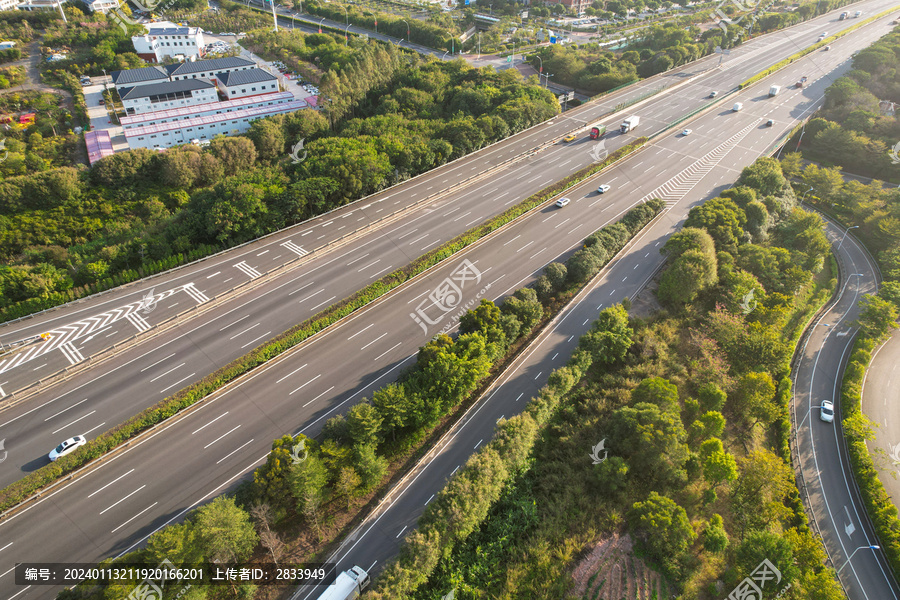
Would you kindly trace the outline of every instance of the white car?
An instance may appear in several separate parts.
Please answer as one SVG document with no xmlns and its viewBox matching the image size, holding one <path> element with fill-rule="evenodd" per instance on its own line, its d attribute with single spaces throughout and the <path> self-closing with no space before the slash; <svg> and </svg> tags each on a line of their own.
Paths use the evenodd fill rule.
<svg viewBox="0 0 900 600">
<path fill-rule="evenodd" d="M 61 457 L 66 455 L 72 452 L 79 447 L 87 443 L 85 436 L 78 435 L 64 441 L 47 455 L 52 463 Z"/>
<path fill-rule="evenodd" d="M 691 134 L 693 130 L 689 129 L 684 129 L 682 132 L 682 136 L 687 136 Z"/>
<path fill-rule="evenodd" d="M 570 199 L 565 197 L 558 199 L 555 204 L 558 207 L 564 207 L 570 203 Z"/>
<path fill-rule="evenodd" d="M 604 184 L 599 186 L 597 190 L 599 192 L 598 193 L 602 194 L 610 190 L 611 186 L 607 184 Z"/>
<path fill-rule="evenodd" d="M 834 419 L 834 409 L 833 402 L 827 400 L 823 400 L 820 409 L 820 417 L 822 421 L 831 423 Z"/>
</svg>

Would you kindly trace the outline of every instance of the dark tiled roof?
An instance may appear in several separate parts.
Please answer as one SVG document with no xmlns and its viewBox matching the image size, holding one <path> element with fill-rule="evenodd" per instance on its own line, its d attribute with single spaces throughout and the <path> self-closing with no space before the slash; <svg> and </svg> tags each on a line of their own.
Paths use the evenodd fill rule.
<svg viewBox="0 0 900 600">
<path fill-rule="evenodd" d="M 114 85 L 125 85 L 157 80 L 168 80 L 168 75 L 164 68 L 158 67 L 146 67 L 136 69 L 113 71 L 111 77 Z"/>
<path fill-rule="evenodd" d="M 216 76 L 226 87 L 230 87 L 238 85 L 243 85 L 278 80 L 275 76 L 261 69 L 256 68 L 242 71 L 225 72 L 216 74 Z"/>
<path fill-rule="evenodd" d="M 202 72 L 215 72 L 225 69 L 256 66 L 252 61 L 238 57 L 225 57 L 216 59 L 192 61 L 192 62 L 187 61 L 177 64 L 169 65 L 165 68 L 170 76 L 181 75 Z"/>
<path fill-rule="evenodd" d="M 191 79 L 189 80 L 184 80 L 139 86 L 128 88 L 122 88 L 119 93 L 122 100 L 139 98 L 170 93 L 181 92 L 203 89 L 208 89 L 215 86 L 208 80 L 204 79 Z"/>
</svg>

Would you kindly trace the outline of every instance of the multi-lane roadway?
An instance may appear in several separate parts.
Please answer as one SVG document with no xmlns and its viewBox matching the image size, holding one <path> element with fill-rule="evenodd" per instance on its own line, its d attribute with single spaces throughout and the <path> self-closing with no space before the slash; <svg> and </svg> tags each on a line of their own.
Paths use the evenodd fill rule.
<svg viewBox="0 0 900 600">
<path fill-rule="evenodd" d="M 286 356 L 272 362 L 190 414 L 135 445 L 95 471 L 59 489 L 0 523 L 0 568 L 0 597 L 46 595 L 48 588 L 14 589 L 10 569 L 16 560 L 88 562 L 126 550 L 197 503 L 223 490 L 263 460 L 272 439 L 286 432 L 317 433 L 323 420 L 391 379 L 429 337 L 454 324 L 455 308 L 436 304 L 430 292 L 448 279 L 460 288 L 459 303 L 480 297 L 499 298 L 532 278 L 540 266 L 569 252 L 585 235 L 611 221 L 645 197 L 664 197 L 670 209 L 608 273 L 577 314 L 564 319 L 565 330 L 558 329 L 523 364 L 525 375 L 512 378 L 490 404 L 499 414 L 466 422 L 468 427 L 486 423 L 485 440 L 495 419 L 513 412 L 565 357 L 600 305 L 633 293 L 659 265 L 658 247 L 683 219 L 689 207 L 721 189 L 795 123 L 820 103 L 829 81 L 848 68 L 848 56 L 888 31 L 886 24 L 874 24 L 833 45 L 832 51 L 801 60 L 777 76 L 789 81 L 806 74 L 812 80 L 805 89 L 764 101 L 768 80 L 727 99 L 728 104 L 695 118 L 689 138 L 668 134 L 600 178 L 614 187 L 602 196 L 590 192 L 598 181 L 572 191 L 573 203 L 563 209 L 544 208 L 483 241 Z M 133 406 L 151 404 L 175 387 L 247 350 L 283 325 L 299 321 L 339 296 L 331 278 L 364 282 L 422 251 L 454 222 L 465 228 L 510 203 L 594 160 L 596 144 L 551 145 L 538 154 L 527 152 L 595 119 L 586 112 L 563 116 L 487 152 L 528 155 L 455 197 L 431 201 L 384 229 L 303 263 L 300 267 L 227 302 L 133 350 L 41 396 L 0 413 L 0 436 L 26 439 L 21 447 L 7 440 L 8 459 L 0 465 L 0 474 L 14 480 L 23 469 L 36 468 L 58 438 L 111 425 L 134 411 Z M 158 283 L 155 295 L 182 285 L 182 289 L 156 302 L 156 312 L 175 301 L 189 280 L 200 293 L 224 290 L 244 265 L 257 270 L 282 244 L 320 236 L 322 245 L 335 230 L 398 200 L 439 189 L 447 175 L 439 171 L 412 183 L 269 239 L 170 276 L 168 289 Z M 751 73 L 814 41 L 826 18 L 743 45 L 720 69 L 708 70 L 718 59 L 693 67 L 702 74 L 633 109 L 643 120 L 641 133 L 649 133 L 704 104 L 710 89 L 728 89 Z M 363 558 L 387 559 L 400 536 L 383 517 L 375 534 L 353 547 L 358 554 L 342 560 L 369 566 Z M 456 437 L 457 461 L 476 445 L 478 430 Z M 631 137 L 614 135 L 605 142 L 610 151 Z M 726 109 L 737 99 L 746 105 L 738 114 Z M 435 490 L 453 469 L 436 472 Z M 486 157 L 477 157 L 471 174 L 486 164 Z M 874 12 L 887 4 L 871 2 L 866 10 Z M 395 517 L 399 521 L 417 516 L 414 510 Z M 463 160 L 446 169 L 468 168 Z M 777 120 L 774 127 L 763 126 L 768 117 Z M 616 126 L 623 114 L 607 121 Z"/>
</svg>

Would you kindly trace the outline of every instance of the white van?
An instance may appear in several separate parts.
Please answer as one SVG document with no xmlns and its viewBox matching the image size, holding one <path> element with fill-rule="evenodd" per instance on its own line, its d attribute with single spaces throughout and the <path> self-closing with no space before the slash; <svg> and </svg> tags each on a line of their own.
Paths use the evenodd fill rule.
<svg viewBox="0 0 900 600">
<path fill-rule="evenodd" d="M 743 108 L 743 104 L 739 102 L 738 102 L 736 103 L 735 103 L 732 109 L 733 112 L 737 112 L 741 110 Z"/>
</svg>

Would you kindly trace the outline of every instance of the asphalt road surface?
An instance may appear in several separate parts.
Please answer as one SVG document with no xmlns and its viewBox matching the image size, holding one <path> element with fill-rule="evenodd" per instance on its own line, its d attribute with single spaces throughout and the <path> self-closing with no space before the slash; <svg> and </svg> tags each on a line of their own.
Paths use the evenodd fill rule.
<svg viewBox="0 0 900 600">
<path fill-rule="evenodd" d="M 0 364 L 0 389 L 26 385 L 76 358 L 96 355 L 141 329 L 151 338 L 134 347 L 117 347 L 114 356 L 98 366 L 82 360 L 73 366 L 90 367 L 0 413 L 0 439 L 5 439 L 9 457 L 0 466 L 0 485 L 6 485 L 47 463 L 46 453 L 60 441 L 77 434 L 91 438 L 242 355 L 262 342 L 474 225 L 633 139 L 631 134 L 610 133 L 600 144 L 585 138 L 586 125 L 596 121 L 589 116 L 609 109 L 593 107 L 558 118 L 425 176 L 266 239 L 134 287 L 8 325 L 4 332 L 25 336 L 50 327 L 57 333 L 48 341 L 29 345 Z M 756 87 L 724 102 L 692 124 L 692 136 L 668 136 L 602 178 L 613 190 L 588 202 L 588 208 L 603 218 L 636 201 L 629 185 L 640 189 L 659 181 L 661 195 L 686 189 L 716 166 L 743 165 L 810 113 L 826 84 L 835 78 L 834 68 L 846 69 L 849 53 L 887 30 L 877 24 L 775 76 L 784 83 L 808 74 L 807 89 L 787 89 L 773 99 Z M 649 134 L 706 103 L 709 89 L 726 89 L 776 58 L 765 54 L 765 50 L 789 52 L 797 40 L 778 44 L 771 41 L 743 46 L 722 68 L 694 67 L 702 74 L 692 78 L 675 74 L 672 88 L 606 120 L 611 130 L 632 110 L 643 117 L 637 134 Z M 552 244 L 539 245 L 540 236 L 522 235 L 528 273 L 573 245 L 602 222 L 560 217 L 553 230 Z M 425 198 L 430 198 L 386 225 L 369 232 L 351 233 L 374 220 Z M 164 331 L 151 326 L 199 303 L 205 312 Z M 570 144 L 559 143 L 560 136 L 581 127 L 580 139 Z M 718 169 L 718 182 L 732 181 L 740 169 Z M 799 36 L 803 41 L 816 36 L 821 24 L 814 23 Z M 729 108 L 735 99 L 744 99 L 744 111 L 733 114 Z M 745 129 L 738 138 L 726 135 L 737 122 Z M 438 190 L 468 179 L 468 183 L 442 195 Z M 239 281 L 249 291 L 226 294 Z M 722 139 L 731 141 L 708 152 L 704 148 Z M 690 164 L 670 181 L 672 169 Z M 492 165 L 502 165 L 484 176 L 478 173 Z M 763 119 L 774 118 L 777 125 L 765 128 Z M 333 245 L 308 257 L 307 250 Z M 737 143 L 752 132 L 746 143 Z"/>
<path fill-rule="evenodd" d="M 857 241 L 842 228 L 829 224 L 826 233 L 836 249 L 841 273 L 840 295 L 833 305 L 814 322 L 795 366 L 793 418 L 801 473 L 801 489 L 812 508 L 811 520 L 821 534 L 831 560 L 849 597 L 855 599 L 885 600 L 898 598 L 898 589 L 881 551 L 867 548 L 871 545 L 878 545 L 847 462 L 839 409 L 841 378 L 857 329 L 853 324 L 860 311 L 858 305 L 863 295 L 877 291 L 878 274 L 873 261 Z M 832 400 L 836 406 L 834 423 L 827 423 L 820 420 L 821 400 Z"/>
<path fill-rule="evenodd" d="M 575 340 L 602 306 L 633 294 L 662 263 L 657 249 L 685 217 L 688 208 L 724 189 L 743 167 L 770 150 L 777 138 L 819 103 L 830 80 L 848 69 L 848 55 L 888 31 L 887 25 L 875 24 L 834 45 L 832 51 L 799 61 L 777 76 L 789 80 L 808 74 L 812 85 L 764 102 L 767 80 L 727 100 L 744 102 L 744 111 L 733 113 L 720 107 L 693 120 L 693 136 L 663 135 L 655 144 L 593 181 L 571 191 L 572 203 L 564 209 L 544 208 L 491 236 L 287 355 L 276 360 L 85 475 L 51 493 L 0 523 L 0 597 L 45 597 L 57 590 L 42 587 L 16 588 L 11 581 L 14 561 L 89 562 L 132 549 L 154 530 L 182 516 L 189 508 L 223 491 L 264 460 L 272 439 L 286 432 L 316 434 L 325 419 L 392 379 L 432 335 L 455 326 L 459 307 L 482 298 L 498 299 L 530 280 L 545 263 L 567 254 L 590 232 L 614 220 L 643 198 L 663 197 L 670 210 L 605 275 L 601 283 L 523 363 L 475 420 L 464 420 L 465 430 L 440 451 L 452 464 L 416 479 L 412 503 L 420 507 L 489 432 L 497 418 L 512 415 L 545 380 L 551 368 L 563 364 Z M 62 425 L 79 420 L 54 435 L 67 436 L 109 418 L 117 403 L 88 387 L 102 384 L 114 395 L 112 380 L 159 400 L 154 387 L 176 384 L 198 370 L 199 358 L 178 355 L 173 342 L 158 354 L 125 360 L 115 372 L 104 375 L 108 364 L 92 373 L 95 378 L 8 421 L 20 406 L 3 413 L 0 437 L 12 426 L 26 430 L 46 419 Z M 330 295 L 313 284 L 319 273 L 299 275 L 301 269 L 272 284 L 283 291 L 263 294 L 265 286 L 239 299 L 246 306 L 218 306 L 176 333 L 192 347 L 206 344 L 199 353 L 208 363 L 219 364 L 208 353 L 227 352 L 226 346 L 249 345 L 269 328 L 261 320 L 272 312 L 289 312 L 292 322 L 313 312 L 319 297 Z M 640 134 L 666 122 L 665 109 L 680 115 L 691 102 L 701 102 L 718 77 L 732 76 L 749 61 L 775 62 L 778 45 L 771 40 L 756 47 L 746 44 L 747 57 L 733 56 L 736 67 L 713 71 L 670 92 L 662 106 L 649 102 L 634 108 L 647 121 Z M 395 517 L 382 516 L 374 533 L 355 541 L 351 554 L 340 560 L 367 566 L 390 558 L 402 533 L 401 521 L 411 526 L 419 511 L 407 511 Z M 530 176 L 556 178 L 592 161 L 588 145 L 556 146 L 522 160 Z M 364 256 L 371 248 L 353 246 L 326 256 L 343 271 L 371 272 L 381 268 L 379 255 Z M 502 205 L 522 175 L 492 181 L 482 195 Z M 419 220 L 395 226 L 391 245 L 402 248 L 423 234 Z M 449 201 L 419 216 L 423 221 L 436 212 L 443 230 L 464 209 Z M 461 289 L 456 304 L 449 307 L 435 302 L 436 292 L 449 283 Z M 8 462 L 22 465 L 27 453 L 7 440 Z M 549 125 L 567 131 L 579 125 L 566 116 Z M 251 255 L 245 246 L 240 257 L 230 257 L 229 277 L 242 270 L 232 261 Z M 509 195 L 535 190 L 545 182 L 534 179 Z M 613 189 L 602 196 L 592 191 L 599 182 L 612 182 Z M 803 39 L 815 37 L 822 24 L 807 24 Z M 309 237 L 339 222 L 316 222 Z M 776 118 L 776 127 L 764 127 L 766 118 Z M 43 456 L 31 453 L 30 460 L 37 463 Z"/>
</svg>

